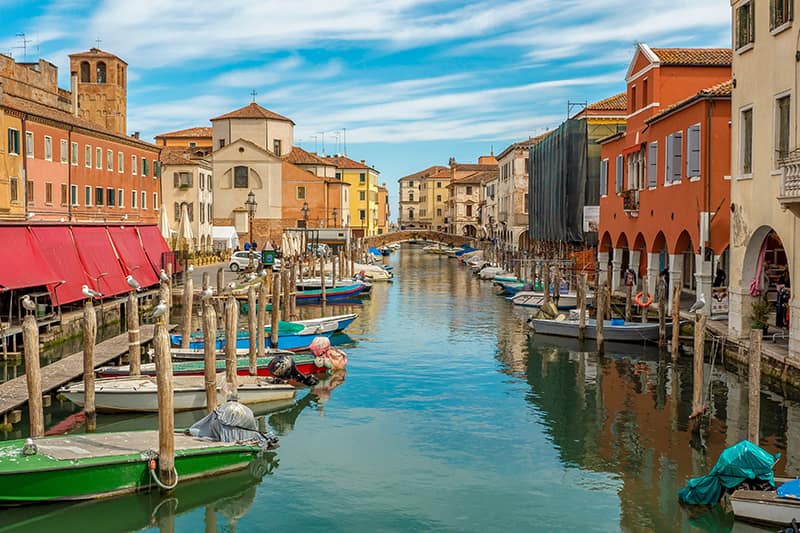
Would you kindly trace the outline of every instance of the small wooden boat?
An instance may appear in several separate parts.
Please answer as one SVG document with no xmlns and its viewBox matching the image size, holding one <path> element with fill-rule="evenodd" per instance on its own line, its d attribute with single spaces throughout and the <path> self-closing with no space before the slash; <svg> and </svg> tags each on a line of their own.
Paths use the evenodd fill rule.
<svg viewBox="0 0 800 533">
<path fill-rule="evenodd" d="M 544 304 L 544 291 L 518 291 L 511 299 L 512 304 L 522 307 L 539 308 Z M 577 305 L 577 294 L 574 292 L 560 292 L 559 296 L 558 307 L 559 310 L 565 310 L 574 309 Z M 587 305 L 590 305 L 593 297 L 592 294 L 587 294 Z"/>
<path fill-rule="evenodd" d="M 205 349 L 195 349 L 189 348 L 185 349 L 172 347 L 171 350 L 172 361 L 200 360 L 204 360 L 205 356 Z M 277 355 L 288 355 L 295 356 L 295 352 L 272 348 L 265 348 L 265 356 L 270 357 Z M 249 348 L 237 348 L 236 353 L 237 357 L 248 357 L 249 353 Z M 224 359 L 226 355 L 224 350 L 216 350 L 216 359 Z"/>
<path fill-rule="evenodd" d="M 730 496 L 730 502 L 736 519 L 767 526 L 786 526 L 794 520 L 800 521 L 800 500 L 789 498 L 780 498 L 776 490 L 765 491 L 740 489 L 733 492 Z"/>
<path fill-rule="evenodd" d="M 104 413 L 135 412 L 158 412 L 158 390 L 155 376 L 128 377 L 99 379 L 95 381 L 95 393 L 96 411 Z M 295 394 L 295 387 L 286 383 L 278 383 L 266 378 L 254 376 L 244 376 L 238 379 L 238 401 L 243 404 L 256 404 L 270 401 L 292 399 Z M 203 376 L 177 376 L 173 378 L 174 411 L 183 411 L 206 408 L 206 395 Z M 75 382 L 59 389 L 58 393 L 63 395 L 74 404 L 82 407 L 84 403 L 84 382 Z M 225 373 L 217 375 L 217 388 L 219 400 L 224 401 Z"/>
<path fill-rule="evenodd" d="M 297 351 L 308 349 L 314 338 L 318 336 L 329 337 L 333 335 L 335 325 L 324 331 L 320 329 L 309 328 L 304 325 L 287 322 L 280 322 L 278 332 L 278 349 Z M 237 349 L 248 349 L 250 344 L 249 333 L 245 330 L 238 330 L 236 344 Z M 202 332 L 193 332 L 190 338 L 189 347 L 196 350 L 202 350 L 204 346 L 204 338 Z M 216 341 L 216 350 L 224 349 L 226 342 L 225 336 L 218 333 Z M 173 346 L 181 346 L 183 334 L 171 334 L 170 338 Z M 266 326 L 265 331 L 265 348 L 270 347 L 270 340 L 271 326 Z"/>
<path fill-rule="evenodd" d="M 357 297 L 365 291 L 365 285 L 360 282 L 354 282 L 351 284 L 334 288 L 326 289 L 326 297 L 328 301 L 345 299 Z M 296 295 L 296 301 L 298 305 L 305 304 L 318 303 L 322 301 L 322 293 L 321 289 L 299 291 Z"/>
<path fill-rule="evenodd" d="M 658 323 L 626 322 L 622 321 L 610 320 L 604 322 L 604 340 L 611 342 L 630 342 L 657 341 L 659 337 Z M 579 320 L 564 320 L 530 319 L 529 324 L 536 333 L 551 335 L 578 338 Z M 584 337 L 586 339 L 597 339 L 597 323 L 595 319 L 587 319 Z M 667 335 L 671 334 L 672 324 L 667 322 Z"/>
<path fill-rule="evenodd" d="M 31 439 L 32 444 L 26 444 L 26 439 L 10 440 L 0 444 L 0 505 L 12 505 L 64 501 L 95 499 L 148 490 L 156 488 L 148 468 L 154 450 L 159 450 L 158 431 L 132 431 L 127 432 L 83 434 Z M 176 433 L 175 438 L 175 467 L 178 479 L 182 482 L 244 469 L 264 450 L 256 443 L 220 442 Z M 113 517 L 96 517 L 101 520 L 113 520 Z"/>
<path fill-rule="evenodd" d="M 299 372 L 307 374 L 327 373 L 327 367 L 318 365 L 316 359 L 309 355 L 294 354 L 293 358 Z M 199 376 L 204 375 L 204 361 L 184 361 L 173 363 L 173 375 L 178 376 L 182 375 Z M 129 364 L 119 366 L 106 366 L 95 370 L 99 378 L 128 376 L 130 372 Z M 264 377 L 273 376 L 267 368 L 272 357 L 257 358 L 257 375 Z M 238 358 L 237 363 L 237 375 L 242 376 L 249 376 L 249 358 Z M 140 375 L 151 376 L 156 374 L 155 363 L 141 364 Z M 216 372 L 225 371 L 226 360 L 216 359 Z"/>
<path fill-rule="evenodd" d="M 354 321 L 358 318 L 358 314 L 353 313 L 349 314 L 337 315 L 312 319 L 294 321 L 293 323 L 305 326 L 305 331 L 314 331 L 323 332 L 332 331 L 336 333 L 342 332 Z"/>
<path fill-rule="evenodd" d="M 372 284 L 369 282 L 351 279 L 344 279 L 337 280 L 335 287 L 333 281 L 330 277 L 326 277 L 326 289 L 328 290 L 339 287 L 357 284 L 359 283 L 364 285 L 363 293 L 369 293 L 372 288 Z M 296 289 L 301 291 L 305 290 L 320 289 L 322 285 L 321 279 L 318 277 L 313 278 L 296 279 Z"/>
</svg>

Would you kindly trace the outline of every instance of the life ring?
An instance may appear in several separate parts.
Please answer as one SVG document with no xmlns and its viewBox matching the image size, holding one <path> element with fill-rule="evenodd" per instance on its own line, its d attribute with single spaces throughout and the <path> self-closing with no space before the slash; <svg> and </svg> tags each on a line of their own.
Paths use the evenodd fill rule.
<svg viewBox="0 0 800 533">
<path fill-rule="evenodd" d="M 641 307 L 649 307 L 653 302 L 653 298 L 652 294 L 648 293 L 646 301 L 642 301 L 642 296 L 645 294 L 641 291 L 636 295 L 634 300 L 637 305 Z"/>
</svg>

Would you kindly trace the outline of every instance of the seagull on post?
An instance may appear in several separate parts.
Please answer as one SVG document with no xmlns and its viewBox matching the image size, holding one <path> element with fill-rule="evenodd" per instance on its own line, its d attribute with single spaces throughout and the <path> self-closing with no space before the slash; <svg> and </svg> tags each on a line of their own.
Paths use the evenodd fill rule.
<svg viewBox="0 0 800 533">
<path fill-rule="evenodd" d="M 90 288 L 86 284 L 82 285 L 82 295 L 89 299 L 100 298 L 104 295 L 103 294 Z"/>
<path fill-rule="evenodd" d="M 25 295 L 22 299 L 22 307 L 26 310 L 28 315 L 36 310 L 36 305 L 30 297 L 29 295 Z"/>
<path fill-rule="evenodd" d="M 137 292 L 141 292 L 142 288 L 140 284 L 132 275 L 128 275 L 126 278 L 128 285 Z"/>
<path fill-rule="evenodd" d="M 160 300 L 158 304 L 154 307 L 149 317 L 151 319 L 155 319 L 163 316 L 166 312 L 167 308 L 166 304 L 164 300 Z"/>
<path fill-rule="evenodd" d="M 187 272 L 190 273 L 192 273 L 194 270 L 194 266 L 193 264 L 189 264 L 187 268 Z"/>
<path fill-rule="evenodd" d="M 213 296 L 214 290 L 212 287 L 207 287 L 207 288 L 201 291 L 201 301 L 207 300 Z"/>
<path fill-rule="evenodd" d="M 699 313 L 703 309 L 704 309 L 706 305 L 706 301 L 702 292 L 699 292 L 697 299 L 692 305 L 689 310 L 690 313 L 694 312 L 695 313 Z"/>
<path fill-rule="evenodd" d="M 169 277 L 169 276 L 164 269 L 161 269 L 160 272 L 160 278 L 162 282 L 168 282 L 170 278 Z"/>
</svg>

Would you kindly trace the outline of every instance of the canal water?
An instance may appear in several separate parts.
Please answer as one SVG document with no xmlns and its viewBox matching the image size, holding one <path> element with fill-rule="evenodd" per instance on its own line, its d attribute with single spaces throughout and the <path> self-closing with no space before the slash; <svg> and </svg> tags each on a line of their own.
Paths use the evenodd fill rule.
<svg viewBox="0 0 800 533">
<path fill-rule="evenodd" d="M 719 346 L 709 347 L 716 356 L 708 365 L 711 416 L 699 435 L 689 431 L 691 361 L 683 358 L 676 369 L 656 349 L 633 345 L 611 345 L 605 357 L 574 341 L 530 336 L 523 314 L 453 259 L 423 254 L 420 248 L 405 247 L 388 258 L 396 276 L 393 284 L 378 284 L 356 309 L 361 315 L 348 331 L 349 366 L 347 376 L 299 393 L 296 402 L 262 410 L 264 424 L 281 437 L 281 448 L 260 465 L 259 480 L 248 472 L 183 485 L 170 497 L 148 494 L 88 503 L 5 510 L 0 513 L 0 531 L 299 531 L 318 532 L 403 531 L 479 532 L 492 531 L 728 531 L 734 526 L 731 514 L 723 508 L 690 513 L 678 506 L 677 493 L 689 477 L 708 472 L 722 450 L 744 438 L 746 431 L 746 380 L 733 369 L 727 369 Z M 765 448 L 783 455 L 776 472 L 795 475 L 800 471 L 800 403 L 788 394 L 765 390 L 762 395 L 762 435 Z M 156 417 L 99 416 L 100 430 L 156 428 Z M 48 425 L 58 424 L 77 410 L 65 401 L 56 401 L 47 413 Z M 176 425 L 188 425 L 203 414 L 181 413 Z M 22 436 L 25 428 L 4 434 L 7 439 Z M 330 313 L 346 312 L 350 307 L 328 306 Z M 319 308 L 305 308 L 305 313 L 320 314 Z"/>
</svg>

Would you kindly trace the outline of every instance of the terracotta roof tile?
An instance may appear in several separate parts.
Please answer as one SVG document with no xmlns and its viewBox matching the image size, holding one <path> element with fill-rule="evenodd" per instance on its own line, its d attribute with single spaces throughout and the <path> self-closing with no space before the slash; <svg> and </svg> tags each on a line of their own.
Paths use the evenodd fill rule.
<svg viewBox="0 0 800 533">
<path fill-rule="evenodd" d="M 481 183 L 481 184 L 497 179 L 499 170 L 498 167 L 490 170 L 482 170 L 474 172 L 468 175 L 454 180 L 453 183 L 457 183 L 461 184 L 466 183 Z"/>
<path fill-rule="evenodd" d="M 267 119 L 291 122 L 293 124 L 295 123 L 290 119 L 267 109 L 254 102 L 252 102 L 246 106 L 225 114 L 211 119 L 212 122 L 217 120 L 232 119 Z"/>
<path fill-rule="evenodd" d="M 199 137 L 205 137 L 212 138 L 212 127 L 194 127 L 181 130 L 160 134 L 155 137 L 158 138 L 186 138 L 190 137 L 194 138 Z"/>
<path fill-rule="evenodd" d="M 345 156 L 328 156 L 323 159 L 328 161 L 335 166 L 340 169 L 358 169 L 373 170 L 377 172 L 378 171 L 365 164 L 355 161 Z"/>
<path fill-rule="evenodd" d="M 30 100 L 17 97 L 6 93 L 0 100 L 0 106 L 10 109 L 47 119 L 75 126 L 92 131 L 127 142 L 136 144 L 144 148 L 156 150 L 160 148 L 145 141 L 116 133 L 101 127 L 83 118 L 61 110 Z"/>
<path fill-rule="evenodd" d="M 446 167 L 438 165 L 434 165 L 425 169 L 409 175 L 402 177 L 397 181 L 404 180 L 408 180 L 419 179 L 427 177 L 434 177 L 432 176 L 437 175 L 442 171 L 446 171 L 449 178 L 449 169 Z"/>
<path fill-rule="evenodd" d="M 732 50 L 729 48 L 650 48 L 658 57 L 662 66 L 731 66 L 732 62 Z"/>
<path fill-rule="evenodd" d="M 627 94 L 623 92 L 588 105 L 585 110 L 592 111 L 627 111 L 628 102 L 627 101 Z"/>
<path fill-rule="evenodd" d="M 657 121 L 683 107 L 690 105 L 690 104 L 707 97 L 724 98 L 729 98 L 732 96 L 733 82 L 731 79 L 702 90 L 695 94 L 666 108 L 655 115 L 646 120 L 647 124 Z"/>
<path fill-rule="evenodd" d="M 456 163 L 453 167 L 455 171 L 466 171 L 470 172 L 489 171 L 496 170 L 499 166 L 496 164 L 491 164 L 487 165 L 483 164 L 462 164 Z"/>
<path fill-rule="evenodd" d="M 320 165 L 333 166 L 333 163 L 326 160 L 297 146 L 293 146 L 289 154 L 285 155 L 283 160 L 296 165 L 306 164 L 307 165 Z"/>
<path fill-rule="evenodd" d="M 282 175 L 284 179 L 295 181 L 316 181 L 332 183 L 340 183 L 340 181 L 333 178 L 330 178 L 318 176 L 309 171 L 297 166 L 285 160 L 281 162 L 282 168 Z"/>
<path fill-rule="evenodd" d="M 202 157 L 196 156 L 192 153 L 192 149 L 184 148 L 179 148 L 163 147 L 160 154 L 159 160 L 166 165 L 189 165 L 202 166 L 210 169 L 210 162 Z"/>
<path fill-rule="evenodd" d="M 87 51 L 68 55 L 70 58 L 75 57 L 79 58 L 88 57 L 93 57 L 95 58 L 100 57 L 104 58 L 115 59 L 127 65 L 127 63 L 119 57 L 115 55 L 93 47 Z"/>
</svg>

